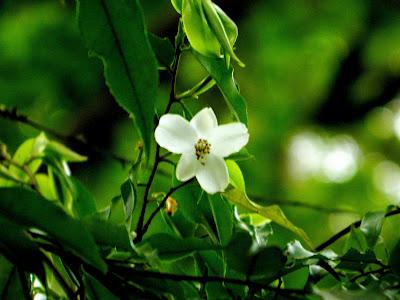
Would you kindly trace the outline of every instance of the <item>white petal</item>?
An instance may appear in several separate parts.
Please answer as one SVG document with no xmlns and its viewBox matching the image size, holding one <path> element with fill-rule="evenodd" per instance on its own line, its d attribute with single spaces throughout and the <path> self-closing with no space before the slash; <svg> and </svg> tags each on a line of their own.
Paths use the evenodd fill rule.
<svg viewBox="0 0 400 300">
<path fill-rule="evenodd" d="M 203 190 L 210 194 L 213 194 L 217 192 L 223 192 L 226 188 L 228 186 L 229 180 L 228 170 L 225 161 L 220 157 L 211 154 L 206 157 L 205 165 L 200 164 L 196 173 L 196 177 L 199 183 Z"/>
<path fill-rule="evenodd" d="M 176 170 L 176 176 L 178 180 L 182 181 L 186 181 L 194 177 L 196 173 L 197 169 L 200 164 L 197 160 L 195 154 L 194 150 L 190 152 L 183 153 L 178 162 Z"/>
<path fill-rule="evenodd" d="M 248 131 L 246 127 L 243 123 L 232 123 L 219 126 L 213 130 L 208 140 L 211 145 L 211 153 L 218 156 L 225 157 L 230 155 L 230 154 L 238 152 L 241 148 L 247 144 L 249 139 L 249 135 Z"/>
<path fill-rule="evenodd" d="M 194 129 L 190 126 L 189 122 L 180 115 L 172 114 L 166 114 L 161 117 L 158 126 L 155 131 L 155 138 L 158 144 L 162 147 L 166 149 L 171 152 L 180 154 L 192 150 L 198 138 L 196 133 Z"/>
<path fill-rule="evenodd" d="M 200 111 L 191 119 L 190 124 L 196 131 L 198 133 L 199 137 L 206 138 L 207 138 L 211 130 L 215 129 L 218 125 L 216 117 L 212 109 L 212 108 L 207 107 L 209 108 L 205 108 Z"/>
</svg>

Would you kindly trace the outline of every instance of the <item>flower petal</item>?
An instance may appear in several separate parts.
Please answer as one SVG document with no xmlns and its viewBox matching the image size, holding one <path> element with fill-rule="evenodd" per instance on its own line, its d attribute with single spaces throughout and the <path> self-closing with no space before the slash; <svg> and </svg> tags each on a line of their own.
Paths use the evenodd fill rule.
<svg viewBox="0 0 400 300">
<path fill-rule="evenodd" d="M 203 190 L 210 194 L 213 194 L 217 192 L 223 192 L 226 188 L 228 186 L 229 180 L 228 170 L 225 161 L 220 157 L 211 154 L 207 156 L 204 165 L 200 164 L 196 173 L 196 177 L 199 183 Z"/>
<path fill-rule="evenodd" d="M 230 155 L 230 154 L 238 152 L 241 148 L 247 144 L 249 139 L 249 135 L 248 131 L 246 127 L 243 123 L 232 123 L 219 126 L 213 130 L 208 140 L 211 145 L 211 153 L 218 156 L 225 157 Z"/>
<path fill-rule="evenodd" d="M 212 109 L 213 108 L 207 107 L 198 112 L 195 116 L 191 119 L 190 124 L 196 131 L 201 138 L 207 138 L 210 133 L 210 131 L 214 129 L 218 126 L 217 119 Z"/>
<path fill-rule="evenodd" d="M 155 131 L 155 138 L 158 144 L 162 147 L 166 149 L 171 152 L 180 154 L 194 149 L 194 145 L 197 140 L 197 135 L 195 130 L 190 126 L 189 122 L 181 116 L 176 114 L 166 114 L 161 117 L 158 125 Z"/>
<path fill-rule="evenodd" d="M 176 176 L 178 180 L 182 181 L 186 181 L 194 177 L 198 168 L 200 164 L 197 160 L 194 151 L 189 152 L 183 153 L 178 162 L 176 170 Z"/>
</svg>

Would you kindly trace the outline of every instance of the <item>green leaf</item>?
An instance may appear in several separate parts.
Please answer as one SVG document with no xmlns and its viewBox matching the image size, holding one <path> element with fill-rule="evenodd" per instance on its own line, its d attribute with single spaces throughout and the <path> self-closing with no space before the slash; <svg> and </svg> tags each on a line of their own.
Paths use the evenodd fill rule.
<svg viewBox="0 0 400 300">
<path fill-rule="evenodd" d="M 251 269 L 247 272 L 251 279 L 256 280 L 262 279 L 263 281 L 270 280 L 278 275 L 279 273 L 284 267 L 287 259 L 286 258 L 278 247 L 260 247 L 254 254 L 253 252 L 250 265 Z"/>
<path fill-rule="evenodd" d="M 233 221 L 233 210 L 231 205 L 223 198 L 218 193 L 213 195 L 208 195 L 208 198 L 218 235 L 220 244 L 223 246 L 227 245 L 230 241 L 232 237 L 234 224 Z"/>
<path fill-rule="evenodd" d="M 24 289 L 20 280 L 17 267 L 4 258 L 5 257 L 0 256 L 0 299 L 25 299 Z"/>
<path fill-rule="evenodd" d="M 353 248 L 354 249 L 362 253 L 366 253 L 365 252 L 368 248 L 368 246 L 366 238 L 359 228 L 351 227 L 351 230 L 349 235 L 348 236 L 344 246 L 344 250 L 342 251 L 346 252 Z"/>
<path fill-rule="evenodd" d="M 226 271 L 226 264 L 220 255 L 215 251 L 202 251 L 199 255 L 207 268 L 207 275 L 212 276 L 225 276 Z M 217 282 L 209 282 L 205 284 L 205 288 L 207 299 L 228 299 L 232 298 L 228 293 L 225 285 Z"/>
<path fill-rule="evenodd" d="M 18 177 L 10 172 L 8 168 L 0 164 L 0 187 L 5 187 L 12 186 L 16 184 L 15 180 L 18 180 Z"/>
<path fill-rule="evenodd" d="M 54 181 L 52 177 L 48 175 L 39 173 L 35 175 L 35 179 L 37 184 L 38 189 L 41 195 L 47 199 L 52 200 L 57 200 L 57 192 L 56 187 Z"/>
<path fill-rule="evenodd" d="M 239 152 L 232 154 L 225 159 L 227 159 L 237 161 L 242 161 L 252 159 L 255 157 L 251 154 L 250 154 L 246 147 L 243 147 Z"/>
<path fill-rule="evenodd" d="M 88 299 L 93 300 L 115 300 L 120 299 L 116 296 L 93 277 L 88 274 L 85 273 L 83 277 L 84 285 L 85 283 L 85 288 Z"/>
<path fill-rule="evenodd" d="M 107 268 L 99 253 L 98 249 L 92 237 L 81 223 L 68 216 L 62 209 L 51 202 L 43 198 L 38 194 L 31 191 L 19 188 L 2 188 L 0 191 L 0 213 L 10 219 L 19 224 L 26 226 L 34 227 L 46 232 L 83 259 L 88 263 L 104 272 Z"/>
<path fill-rule="evenodd" d="M 243 274 L 247 274 L 248 270 L 249 270 L 251 257 L 250 249 L 253 243 L 251 236 L 247 232 L 241 231 L 236 232 L 228 246 L 224 249 L 224 253 L 226 257 L 228 263 L 228 267 L 233 269 Z"/>
<path fill-rule="evenodd" d="M 107 210 L 108 214 L 106 218 L 109 221 L 119 225 L 125 224 L 125 209 L 123 201 L 121 196 L 119 195 L 111 199 L 111 204 Z"/>
<path fill-rule="evenodd" d="M 239 91 L 233 76 L 233 69 L 231 65 L 228 69 L 223 58 L 215 57 L 208 57 L 201 54 L 193 50 L 191 51 L 196 58 L 203 66 L 216 82 L 223 95 L 226 102 L 231 111 L 237 120 L 242 122 L 247 125 L 247 107 L 245 99 L 240 95 Z"/>
<path fill-rule="evenodd" d="M 46 153 L 54 155 L 65 161 L 72 162 L 82 162 L 87 160 L 87 157 L 81 155 L 75 152 L 64 145 L 55 141 L 49 141 L 46 148 Z"/>
<path fill-rule="evenodd" d="M 82 220 L 83 224 L 92 235 L 99 246 L 103 246 L 111 248 L 115 248 L 122 251 L 124 250 L 131 251 L 132 249 L 129 236 L 127 231 L 125 227 L 99 218 L 95 216 L 91 216 Z"/>
<path fill-rule="evenodd" d="M 71 180 L 73 185 L 73 189 L 72 191 L 74 200 L 73 205 L 74 210 L 79 218 L 82 218 L 89 215 L 93 214 L 97 211 L 96 206 L 96 201 L 93 195 L 78 179 L 71 177 Z"/>
<path fill-rule="evenodd" d="M 374 247 L 377 242 L 381 232 L 384 220 L 385 220 L 385 212 L 369 212 L 363 217 L 360 228 L 361 232 L 363 232 L 366 238 L 369 247 Z"/>
<path fill-rule="evenodd" d="M 268 280 L 277 275 L 284 266 L 286 261 L 286 258 L 278 247 L 258 247 L 254 245 L 251 237 L 247 232 L 239 231 L 234 236 L 230 244 L 223 250 L 228 262 L 228 269 L 233 269 L 254 280 L 260 280 L 258 279 Z"/>
<path fill-rule="evenodd" d="M 389 264 L 393 270 L 397 275 L 400 275 L 400 240 L 398 240 L 390 255 L 389 262 Z"/>
<path fill-rule="evenodd" d="M 176 11 L 180 14 L 181 14 L 182 10 L 182 4 L 183 0 L 171 0 L 171 2 Z"/>
<path fill-rule="evenodd" d="M 137 198 L 136 194 L 136 190 L 135 186 L 132 181 L 128 178 L 120 187 L 122 199 L 123 199 L 124 205 L 125 225 L 126 225 L 128 230 L 130 230 L 131 221 L 133 212 L 135 207 L 136 198 Z"/>
<path fill-rule="evenodd" d="M 91 0 L 78 0 L 78 19 L 81 32 L 91 53 L 101 58 L 104 64 L 106 80 L 111 92 L 118 102 L 128 113 L 133 115 L 144 142 L 145 149 L 148 155 L 153 135 L 153 127 L 154 105 L 157 93 L 158 77 L 157 62 L 149 42 L 145 27 L 142 9 L 138 0 L 121 1 Z"/>
<path fill-rule="evenodd" d="M 245 192 L 245 183 L 243 175 L 240 168 L 235 161 L 231 160 L 225 160 L 228 170 L 229 174 L 230 184 L 243 192 Z"/>
<path fill-rule="evenodd" d="M 25 270 L 34 273 L 44 282 L 45 276 L 44 268 L 42 263 L 44 258 L 42 253 L 37 245 L 31 240 L 26 232 L 26 228 L 19 226 L 1 215 L 0 216 L 0 252 L 16 265 L 23 266 Z"/>
<path fill-rule="evenodd" d="M 315 294 L 321 297 L 322 300 L 385 300 L 389 298 L 384 295 L 377 290 L 370 290 L 366 289 L 352 290 L 343 289 L 339 287 L 334 288 L 325 290 L 316 288 L 314 290 Z"/>
<path fill-rule="evenodd" d="M 296 240 L 289 243 L 288 242 L 287 249 L 287 255 L 295 259 L 304 259 L 312 257 L 317 254 L 316 253 L 306 250 L 301 244 L 298 240 Z"/>
<path fill-rule="evenodd" d="M 353 249 L 351 249 L 344 254 L 340 259 L 340 263 L 336 266 L 336 268 L 341 269 L 353 270 L 362 271 L 370 264 L 375 264 L 379 263 L 373 251 L 369 250 L 368 250 L 364 253 L 358 252 L 360 251 Z"/>
<path fill-rule="evenodd" d="M 304 240 L 310 248 L 313 248 L 311 241 L 305 232 L 301 229 L 292 224 L 286 217 L 282 211 L 279 206 L 275 205 L 267 206 L 261 206 L 251 201 L 244 192 L 234 188 L 227 191 L 223 193 L 223 196 L 234 204 L 242 207 L 246 209 L 257 213 L 269 219 L 279 225 L 291 231 L 296 234 Z"/>
<path fill-rule="evenodd" d="M 147 244 L 150 244 L 152 248 L 156 251 L 159 257 L 164 260 L 175 260 L 183 258 L 188 256 L 192 254 L 197 251 L 215 249 L 216 247 L 209 244 L 206 240 L 194 237 L 182 239 L 172 235 L 163 233 L 158 233 L 160 234 L 155 234 L 144 240 L 139 244 L 137 246 L 139 249 Z"/>
<path fill-rule="evenodd" d="M 16 163 L 22 166 L 26 166 L 33 175 L 36 171 L 40 168 L 42 161 L 40 157 L 43 153 L 47 147 L 48 141 L 45 135 L 42 133 L 35 138 L 29 139 L 19 146 L 14 155 L 12 159 Z M 23 180 L 28 180 L 29 178 L 26 172 L 15 166 L 11 165 L 9 169 L 12 174 Z"/>
<path fill-rule="evenodd" d="M 168 38 L 162 38 L 152 33 L 149 33 L 149 40 L 157 59 L 158 63 L 159 69 L 164 69 L 169 70 L 174 59 L 175 53 L 174 47 Z"/>
<path fill-rule="evenodd" d="M 233 47 L 238 35 L 238 30 L 236 24 L 226 15 L 222 9 L 221 9 L 210 0 L 201 0 L 202 5 L 207 22 L 210 28 L 219 42 L 222 48 L 225 55 L 230 55 L 233 59 L 237 61 L 240 66 L 244 66 L 243 62 L 241 62 L 234 52 Z"/>
<path fill-rule="evenodd" d="M 217 57 L 221 56 L 221 47 L 220 43 L 212 30 L 209 25 L 203 8 L 200 0 L 183 0 L 182 11 L 182 19 L 186 35 L 192 48 L 203 55 L 211 57 Z"/>
</svg>

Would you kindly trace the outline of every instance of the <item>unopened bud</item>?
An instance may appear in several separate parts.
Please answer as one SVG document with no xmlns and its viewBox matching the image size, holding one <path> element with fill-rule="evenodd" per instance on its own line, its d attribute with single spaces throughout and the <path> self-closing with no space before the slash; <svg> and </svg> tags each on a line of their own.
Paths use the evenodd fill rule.
<svg viewBox="0 0 400 300">
<path fill-rule="evenodd" d="M 166 202 L 166 206 L 165 209 L 167 214 L 171 216 L 172 215 L 176 212 L 178 205 L 176 200 L 171 197 L 168 197 Z"/>
</svg>

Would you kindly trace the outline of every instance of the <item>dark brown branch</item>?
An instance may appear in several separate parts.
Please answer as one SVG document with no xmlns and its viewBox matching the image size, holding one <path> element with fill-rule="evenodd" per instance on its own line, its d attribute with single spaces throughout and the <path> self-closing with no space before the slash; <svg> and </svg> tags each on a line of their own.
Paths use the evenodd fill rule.
<svg viewBox="0 0 400 300">
<path fill-rule="evenodd" d="M 4 106 L 0 106 L 0 117 L 12 121 L 21 123 L 27 125 L 40 131 L 42 131 L 50 135 L 61 142 L 69 146 L 73 149 L 78 152 L 82 152 L 86 155 L 93 153 L 107 158 L 107 157 L 117 161 L 124 165 L 128 165 L 133 163 L 133 161 L 110 152 L 102 150 L 95 146 L 83 141 L 77 137 L 72 135 L 66 135 L 56 131 L 53 129 L 41 124 L 34 121 L 30 119 L 27 115 L 21 114 L 15 109 L 10 109 Z"/>
<path fill-rule="evenodd" d="M 147 183 L 145 189 L 142 208 L 140 214 L 138 222 L 136 228 L 137 235 L 134 242 L 140 242 L 142 238 L 145 231 L 143 227 L 145 215 L 147 207 L 150 190 L 156 174 L 159 164 L 162 160 L 160 154 L 160 147 L 157 143 L 155 154 L 154 164 Z M 175 55 L 173 63 L 171 67 L 172 76 L 170 92 L 169 100 L 166 107 L 164 114 L 168 113 L 173 105 L 176 101 L 176 85 L 179 63 L 181 55 L 181 45 L 177 43 L 175 50 Z M 179 23 L 178 34 L 179 36 L 179 30 L 181 30 L 181 23 Z"/>
<path fill-rule="evenodd" d="M 307 291 L 298 289 L 291 289 L 276 287 L 267 286 L 264 284 L 248 280 L 244 280 L 233 278 L 229 278 L 217 276 L 198 276 L 184 275 L 168 273 L 162 273 L 151 271 L 138 270 L 121 266 L 113 266 L 112 268 L 120 274 L 124 272 L 126 276 L 132 276 L 144 278 L 151 278 L 168 280 L 177 281 L 189 281 L 201 283 L 203 284 L 211 282 L 227 283 L 232 284 L 246 286 L 275 292 L 284 295 L 305 295 L 309 294 Z"/>
<path fill-rule="evenodd" d="M 314 249 L 315 252 L 318 252 L 326 248 L 335 242 L 343 236 L 350 232 L 352 227 L 356 228 L 360 227 L 361 223 L 361 219 L 351 224 L 342 230 L 337 233 L 321 244 Z M 391 211 L 385 214 L 385 217 L 388 217 L 400 214 L 400 207 L 396 209 Z"/>
<path fill-rule="evenodd" d="M 194 180 L 195 179 L 191 179 L 191 180 L 184 182 L 170 189 L 156 209 L 154 210 L 147 221 L 143 227 L 142 232 L 143 235 L 148 229 L 152 221 L 159 211 L 164 207 L 167 200 L 174 192 L 183 187 L 193 182 Z"/>
<path fill-rule="evenodd" d="M 388 273 L 389 271 L 388 267 L 383 267 L 376 270 L 372 270 L 367 272 L 360 273 L 362 274 L 357 275 L 350 279 L 350 282 L 354 282 L 359 279 L 366 276 L 374 274 L 378 274 L 382 275 Z"/>
</svg>

